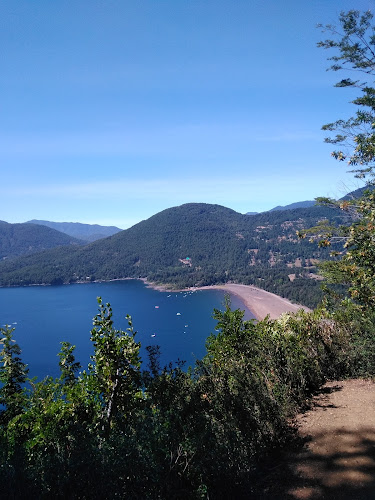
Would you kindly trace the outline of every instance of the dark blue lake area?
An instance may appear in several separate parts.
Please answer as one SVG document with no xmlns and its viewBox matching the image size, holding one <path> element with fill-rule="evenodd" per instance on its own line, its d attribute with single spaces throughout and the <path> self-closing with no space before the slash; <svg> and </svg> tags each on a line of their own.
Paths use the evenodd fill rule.
<svg viewBox="0 0 375 500">
<path fill-rule="evenodd" d="M 186 361 L 188 366 L 205 355 L 205 341 L 210 333 L 215 333 L 216 322 L 212 317 L 214 308 L 223 309 L 225 293 L 220 290 L 199 290 L 192 292 L 173 292 L 159 291 L 145 286 L 143 282 L 138 280 L 126 280 L 101 283 L 77 284 L 58 286 L 38 286 L 0 289 L 0 324 L 15 327 L 13 337 L 22 348 L 22 360 L 29 365 L 29 377 L 36 376 L 40 379 L 48 375 L 59 376 L 58 355 L 61 340 L 76 345 L 75 357 L 82 365 L 85 370 L 92 354 L 90 335 L 92 320 L 98 311 L 97 296 L 102 297 L 104 303 L 109 302 L 113 309 L 114 326 L 118 329 L 126 329 L 128 325 L 125 318 L 127 314 L 131 315 L 134 328 L 137 332 L 136 339 L 142 343 L 141 353 L 143 361 L 147 361 L 145 347 L 149 345 L 159 345 L 161 349 L 161 356 L 160 360 L 162 365 L 182 359 Z M 243 304 L 236 296 L 231 297 L 232 308 L 246 309 Z M 253 317 L 249 311 L 245 311 L 245 319 Z"/>
</svg>

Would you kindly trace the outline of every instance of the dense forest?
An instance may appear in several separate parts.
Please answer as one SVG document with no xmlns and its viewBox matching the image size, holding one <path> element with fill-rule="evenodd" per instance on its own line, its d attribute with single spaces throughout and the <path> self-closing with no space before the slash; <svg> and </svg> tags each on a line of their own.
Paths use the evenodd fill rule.
<svg viewBox="0 0 375 500">
<path fill-rule="evenodd" d="M 232 311 L 228 303 L 224 311 L 215 310 L 216 334 L 209 336 L 206 343 L 207 355 L 188 370 L 181 364 L 160 366 L 157 347 L 149 348 L 149 360 L 141 365 L 140 346 L 130 317 L 127 331 L 118 330 L 113 323 L 111 306 L 99 300 L 99 308 L 91 334 L 94 352 L 91 363 L 85 370 L 74 357 L 74 346 L 63 341 L 59 355 L 60 377 L 27 381 L 27 367 L 22 361 L 12 327 L 1 328 L 0 381 L 4 384 L 0 390 L 0 473 L 3 498 L 132 498 L 137 499 L 264 498 L 258 488 L 264 459 L 271 459 L 273 451 L 291 442 L 293 430 L 288 423 L 295 412 L 307 404 L 310 396 L 329 378 L 371 375 L 375 370 L 373 309 L 361 309 L 361 304 L 340 306 L 333 311 L 327 303 L 313 312 L 281 316 L 279 320 L 244 321 L 241 310 Z"/>
<path fill-rule="evenodd" d="M 207 338 L 207 355 L 188 371 L 178 364 L 164 367 L 159 366 L 157 348 L 150 348 L 148 368 L 141 370 L 140 347 L 130 317 L 128 331 L 116 330 L 110 306 L 99 301 L 99 308 L 91 334 L 94 350 L 91 365 L 84 370 L 74 356 L 74 347 L 64 341 L 59 356 L 60 378 L 26 382 L 27 370 L 20 357 L 20 350 L 10 327 L 2 328 L 0 379 L 4 386 L 0 390 L 0 474 L 3 498 L 133 498 L 137 499 L 250 498 L 257 494 L 257 479 L 262 467 L 262 460 L 278 447 L 290 441 L 293 432 L 288 425 L 291 416 L 327 378 L 374 373 L 375 360 L 369 319 L 354 322 L 344 310 L 334 316 L 323 310 L 259 322 L 243 321 L 242 311 L 231 311 L 228 304 L 224 311 L 215 311 L 218 333 Z"/>
<path fill-rule="evenodd" d="M 63 233 L 78 239 L 82 240 L 86 243 L 95 241 L 99 239 L 113 235 L 121 231 L 120 228 L 113 226 L 104 226 L 96 224 L 87 224 L 75 222 L 56 222 L 41 220 L 36 220 L 34 219 L 27 222 L 30 223 L 50 227 Z"/>
<path fill-rule="evenodd" d="M 99 309 L 91 334 L 93 349 L 91 364 L 84 368 L 75 358 L 73 346 L 63 340 L 59 356 L 60 378 L 48 377 L 41 381 L 27 379 L 28 368 L 23 362 L 14 329 L 8 326 L 1 328 L 0 372 L 0 473 L 4 498 L 133 498 L 137 499 L 262 498 L 261 478 L 264 459 L 271 460 L 274 452 L 289 443 L 293 436 L 290 420 L 296 411 L 304 407 L 313 393 L 328 378 L 372 375 L 375 369 L 373 294 L 374 272 L 367 267 L 367 253 L 373 251 L 364 235 L 371 237 L 369 222 L 375 212 L 375 195 L 367 194 L 363 200 L 358 200 L 356 209 L 361 216 L 352 227 L 352 241 L 347 241 L 350 252 L 338 255 L 336 261 L 328 261 L 327 281 L 346 285 L 344 297 L 334 292 L 327 295 L 319 308 L 309 313 L 301 311 L 296 315 L 283 315 L 278 320 L 244 321 L 241 310 L 232 311 L 228 302 L 224 311 L 213 311 L 217 322 L 216 334 L 208 337 L 206 344 L 207 354 L 189 369 L 181 363 L 160 366 L 158 347 L 148 348 L 149 360 L 140 360 L 140 344 L 130 317 L 127 331 L 117 330 L 113 322 L 111 306 L 99 300 Z M 300 210 L 290 212 L 287 225 L 278 212 L 260 215 L 257 220 L 214 205 L 193 204 L 165 211 L 154 218 L 168 221 L 164 224 L 141 223 L 132 229 L 158 243 L 170 231 L 185 250 L 195 236 L 189 233 L 189 223 L 194 215 L 209 234 L 201 259 L 204 264 L 207 253 L 218 245 L 223 235 L 236 235 L 225 250 L 230 255 L 250 254 L 242 243 L 251 233 L 258 244 L 258 253 L 269 255 L 266 240 L 277 240 L 292 252 L 297 248 L 302 267 L 286 267 L 295 270 L 307 267 L 303 251 L 314 245 L 296 237 L 295 231 L 304 228 L 302 221 L 317 224 L 328 214 L 338 212 L 320 207 L 309 220 L 309 209 L 303 218 Z M 79 255 L 83 258 L 87 249 L 103 248 L 97 243 L 84 248 L 62 248 L 44 252 L 44 260 Z M 199 257 L 191 245 L 189 257 L 185 251 L 179 270 L 190 272 L 190 262 Z M 123 243 L 118 235 L 103 241 L 109 253 Z M 358 272 L 344 272 L 349 259 L 354 259 Z M 164 258 L 173 260 L 177 250 L 167 247 Z M 176 219 L 186 229 L 174 236 Z M 280 226 L 285 230 L 285 239 L 279 240 Z M 105 263 L 108 255 L 104 246 L 102 258 Z M 154 254 L 145 252 L 151 262 Z M 24 260 L 36 259 L 37 254 Z M 260 238 L 264 231 L 268 238 Z"/>
<path fill-rule="evenodd" d="M 326 218 L 339 226 L 345 219 L 339 211 L 324 207 L 313 207 L 282 211 L 268 212 L 251 216 L 243 215 L 222 206 L 198 203 L 167 209 L 125 231 L 83 247 L 67 248 L 57 248 L 37 254 L 1 263 L 0 268 L 0 285 L 58 284 L 75 282 L 127 278 L 146 278 L 150 281 L 165 284 L 180 288 L 234 282 L 252 284 L 309 306 L 315 306 L 321 298 L 320 284 L 316 279 L 316 264 L 319 260 L 329 258 L 329 250 L 314 245 L 307 239 L 298 239 L 296 231 L 314 226 Z"/>
<path fill-rule="evenodd" d="M 167 271 L 168 281 L 178 283 L 182 276 L 198 278 L 199 267 L 211 272 L 212 280 L 230 279 L 237 269 L 255 269 L 254 260 L 271 272 L 281 269 L 305 273 L 313 258 L 320 259 L 329 252 L 335 254 L 321 266 L 327 284 L 323 300 L 314 311 L 282 315 L 276 320 L 244 321 L 241 310 L 232 311 L 228 302 L 223 311 L 215 310 L 216 332 L 207 338 L 205 356 L 189 369 L 179 363 L 160 367 L 158 347 L 148 348 L 148 366 L 142 369 L 139 342 L 130 316 L 126 332 L 115 328 L 110 305 L 98 299 L 98 310 L 90 333 L 93 349 L 90 365 L 82 367 L 74 355 L 74 347 L 62 339 L 58 360 L 61 376 L 40 381 L 27 379 L 28 369 L 22 360 L 14 329 L 8 326 L 0 327 L 0 473 L 2 498 L 139 499 L 192 499 L 265 498 L 261 480 L 265 461 L 293 442 L 293 415 L 308 406 L 311 396 L 326 380 L 348 377 L 375 377 L 375 191 L 368 190 L 359 200 L 324 201 L 342 211 L 344 219 L 336 219 L 340 224 L 349 216 L 346 228 L 322 224 L 322 219 L 338 212 L 325 208 L 291 211 L 287 220 L 278 212 L 245 217 L 216 205 L 192 204 L 164 211 L 124 232 L 83 248 L 63 247 L 2 265 L 3 284 L 43 277 L 42 262 L 49 280 L 91 279 L 97 271 L 104 277 L 119 276 L 132 270 L 139 275 L 161 272 L 161 261 Z M 348 161 L 358 175 L 374 185 L 375 89 L 369 83 L 344 79 L 336 86 L 360 88 L 361 93 L 355 104 L 361 108 L 352 119 L 328 124 L 326 130 L 339 132 L 331 141 L 344 148 L 334 152 L 335 158 Z M 332 26 L 325 27 L 333 38 L 320 43 L 323 48 L 336 49 L 332 69 L 339 72 L 343 67 L 366 73 L 366 81 L 375 75 L 375 44 L 371 12 L 350 11 L 339 16 L 340 30 Z M 307 251 L 307 238 L 297 239 L 294 231 L 310 228 L 310 237 L 318 241 L 314 258 Z"/>
<path fill-rule="evenodd" d="M 69 236 L 54 229 L 29 223 L 10 224 L 0 220 L 0 261 L 23 255 L 28 255 L 40 252 L 44 250 L 62 246 L 78 245 L 82 245 L 83 242 L 71 236 Z"/>
</svg>

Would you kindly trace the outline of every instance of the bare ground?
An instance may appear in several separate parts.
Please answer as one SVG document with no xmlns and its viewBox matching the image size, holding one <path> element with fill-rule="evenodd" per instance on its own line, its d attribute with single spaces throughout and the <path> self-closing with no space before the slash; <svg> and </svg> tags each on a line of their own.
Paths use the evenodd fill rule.
<svg viewBox="0 0 375 500">
<path fill-rule="evenodd" d="M 237 295 L 243 302 L 246 307 L 251 311 L 258 320 L 263 320 L 268 314 L 271 319 L 276 319 L 283 313 L 290 312 L 295 313 L 301 308 L 308 311 L 311 310 L 302 305 L 295 304 L 288 300 L 277 295 L 250 285 L 236 284 L 227 284 L 225 285 L 216 285 L 200 288 L 203 289 L 221 289 L 228 292 L 228 293 Z"/>
<path fill-rule="evenodd" d="M 349 380 L 327 383 L 319 394 L 314 398 L 312 408 L 307 412 L 297 416 L 298 433 L 301 444 L 294 449 L 285 453 L 279 461 L 269 466 L 262 479 L 261 492 L 252 498 L 264 499 L 313 500 L 321 499 L 356 500 L 375 500 L 375 382 L 368 380 Z"/>
<path fill-rule="evenodd" d="M 143 278 L 138 278 L 148 286 L 161 292 L 203 290 L 218 289 L 223 290 L 240 298 L 244 305 L 258 320 L 263 320 L 268 314 L 271 319 L 277 319 L 281 314 L 289 312 L 293 313 L 297 312 L 301 308 L 307 311 L 311 310 L 305 306 L 293 303 L 289 300 L 272 293 L 251 285 L 247 285 L 231 283 L 223 285 L 214 285 L 199 287 L 194 287 L 183 289 L 174 289 L 167 285 L 160 285 L 150 282 Z"/>
</svg>

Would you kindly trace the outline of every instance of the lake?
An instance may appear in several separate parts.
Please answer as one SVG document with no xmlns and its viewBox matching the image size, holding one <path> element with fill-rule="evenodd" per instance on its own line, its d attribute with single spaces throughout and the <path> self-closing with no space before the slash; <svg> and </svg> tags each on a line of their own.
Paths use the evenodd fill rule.
<svg viewBox="0 0 375 500">
<path fill-rule="evenodd" d="M 87 367 L 92 351 L 90 337 L 92 326 L 92 319 L 98 312 L 97 296 L 101 296 L 104 303 L 109 302 L 113 310 L 114 327 L 118 329 L 126 329 L 128 325 L 125 316 L 131 314 L 134 328 L 137 332 L 136 339 L 142 343 L 141 356 L 145 360 L 145 346 L 158 344 L 161 348 L 161 361 L 162 365 L 182 359 L 191 364 L 205 355 L 205 341 L 209 334 L 215 332 L 216 322 L 212 317 L 214 308 L 223 309 L 225 291 L 217 290 L 200 290 L 192 292 L 171 292 L 159 291 L 148 287 L 140 280 L 125 280 L 102 283 L 77 284 L 57 286 L 40 286 L 9 288 L 0 288 L 0 325 L 8 324 L 16 328 L 13 337 L 22 348 L 22 360 L 29 365 L 29 376 L 43 378 L 47 375 L 59 376 L 58 356 L 61 341 L 68 341 L 76 346 L 76 360 L 81 362 L 83 370 Z M 243 304 L 237 297 L 231 296 L 232 308 L 246 309 Z M 254 317 L 246 310 L 244 318 Z"/>
</svg>

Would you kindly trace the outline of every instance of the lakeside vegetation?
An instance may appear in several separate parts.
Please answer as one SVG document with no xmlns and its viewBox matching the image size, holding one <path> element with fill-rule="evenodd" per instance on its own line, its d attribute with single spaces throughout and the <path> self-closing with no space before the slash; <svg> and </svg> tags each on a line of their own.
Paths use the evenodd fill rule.
<svg viewBox="0 0 375 500">
<path fill-rule="evenodd" d="M 48 377 L 42 381 L 27 380 L 27 368 L 22 361 L 19 347 L 13 338 L 14 328 L 1 328 L 0 401 L 0 477 L 4 486 L 3 495 L 9 498 L 113 498 L 117 496 L 144 499 L 242 498 L 258 494 L 257 486 L 264 459 L 290 442 L 293 436 L 289 421 L 296 411 L 306 407 L 311 396 L 326 380 L 354 376 L 373 376 L 375 372 L 375 316 L 373 308 L 375 277 L 371 243 L 374 230 L 375 195 L 368 193 L 356 205 L 358 219 L 351 227 L 345 243 L 349 251 L 325 271 L 331 282 L 346 284 L 344 297 L 332 291 L 314 312 L 282 315 L 278 320 L 244 321 L 242 312 L 226 306 L 224 311 L 215 311 L 217 334 L 209 336 L 206 344 L 207 354 L 187 371 L 179 364 L 163 367 L 159 364 L 157 347 L 149 348 L 148 369 L 141 369 L 140 348 L 130 317 L 127 331 L 117 330 L 113 324 L 111 307 L 99 300 L 99 310 L 91 334 L 94 352 L 91 364 L 84 370 L 74 356 L 74 346 L 63 341 L 59 359 L 61 376 L 56 379 Z"/>
<path fill-rule="evenodd" d="M 64 341 L 59 356 L 60 378 L 31 381 L 25 387 L 27 369 L 20 359 L 18 345 L 12 341 L 12 328 L 2 328 L 0 403 L 6 406 L 0 413 L 0 473 L 4 497 L 63 498 L 113 498 L 117 496 L 133 498 L 218 498 L 241 497 L 247 492 L 254 492 L 261 459 L 291 438 L 288 419 L 327 378 L 374 373 L 375 361 L 373 347 L 373 317 L 363 320 L 347 310 L 331 315 L 323 308 L 312 313 L 299 312 L 296 316 L 286 315 L 275 321 L 244 321 L 240 310 L 231 311 L 228 304 L 224 311 L 215 311 L 219 332 L 207 338 L 207 355 L 188 371 L 177 365 L 160 368 L 156 348 L 149 348 L 149 369 L 141 370 L 138 342 L 130 318 L 128 331 L 118 331 L 113 324 L 111 307 L 100 302 L 91 337 L 94 348 L 91 365 L 84 371 L 74 357 L 74 347 Z"/>
<path fill-rule="evenodd" d="M 0 285 L 5 286 L 40 284 L 56 284 L 126 278 L 146 278 L 152 282 L 168 284 L 176 288 L 182 288 L 235 282 L 254 285 L 310 307 L 316 306 L 322 297 L 320 285 L 316 279 L 317 261 L 329 258 L 329 251 L 297 237 L 296 231 L 314 226 L 324 219 L 339 225 L 345 220 L 345 216 L 330 208 L 316 207 L 270 212 L 251 216 L 243 215 L 222 206 L 200 203 L 192 203 L 164 210 L 151 218 L 113 236 L 83 247 L 68 248 L 64 247 L 0 263 Z"/>
<path fill-rule="evenodd" d="M 113 323 L 111 306 L 100 301 L 91 336 L 94 352 L 91 363 L 84 371 L 74 356 L 74 346 L 63 342 L 59 356 L 60 378 L 27 381 L 27 368 L 22 361 L 18 344 L 13 340 L 13 328 L 1 328 L 0 375 L 0 474 L 3 496 L 10 498 L 133 498 L 137 499 L 246 498 L 254 494 L 262 460 L 291 439 L 290 419 L 297 410 L 304 408 L 309 398 L 326 379 L 357 376 L 375 376 L 375 193 L 368 191 L 361 199 L 341 202 L 321 200 L 342 210 L 353 220 L 345 229 L 319 224 L 309 231 L 319 241 L 321 252 L 331 252 L 333 260 L 322 265 L 328 284 L 324 300 L 313 312 L 284 315 L 276 320 L 244 321 L 241 311 L 232 311 L 227 303 L 224 311 L 214 311 L 219 333 L 207 337 L 207 355 L 186 372 L 180 365 L 159 366 L 157 349 L 149 348 L 149 369 L 141 370 L 139 347 L 130 317 L 127 331 L 118 331 Z M 361 97 L 354 102 L 361 108 L 354 118 L 328 125 L 327 130 L 343 129 L 348 135 L 340 134 L 331 141 L 339 144 L 353 142 L 353 153 L 334 152 L 338 160 L 347 159 L 359 175 L 374 180 L 375 88 L 346 79 L 337 86 L 355 86 L 361 88 Z M 246 237 L 246 222 L 239 231 L 237 214 L 225 211 L 226 223 L 213 224 L 213 217 L 223 215 L 222 207 L 188 205 L 188 210 L 212 210 L 201 230 L 211 235 L 201 256 L 187 246 L 197 235 L 182 230 L 176 248 L 165 247 L 163 258 L 169 265 L 172 278 L 176 252 L 189 263 L 176 268 L 188 276 L 196 258 L 206 265 L 210 250 L 214 251 L 209 242 L 221 243 L 235 271 L 239 256 L 250 248 L 242 245 Z M 339 16 L 343 37 L 331 26 L 327 28 L 334 38 L 321 43 L 323 47 L 338 50 L 333 69 L 340 71 L 342 62 L 373 77 L 375 66 L 372 14 L 350 11 Z M 101 272 L 110 274 L 112 262 L 123 273 L 127 265 L 142 274 L 143 259 L 157 267 L 159 262 L 146 249 L 142 256 L 132 253 L 131 238 L 126 240 L 132 260 L 121 265 L 124 258 L 116 244 L 125 242 L 115 235 L 102 246 L 97 243 L 74 252 L 85 272 L 95 263 L 87 258 L 95 255 Z M 161 242 L 175 226 L 170 223 L 177 211 L 165 211 L 166 225 L 147 225 L 147 220 L 125 234 L 139 233 L 149 241 Z M 47 263 L 62 252 L 61 268 L 55 276 L 80 277 L 69 266 L 71 249 L 58 249 L 44 254 Z M 29 257 L 23 270 L 28 278 L 38 273 L 36 257 Z M 306 241 L 303 230 L 292 248 L 304 248 Z M 231 245 L 226 248 L 224 234 L 232 234 Z M 368 30 L 372 36 L 363 44 Z M 262 230 L 274 231 L 264 223 Z M 164 230 L 150 233 L 152 227 Z"/>
</svg>

